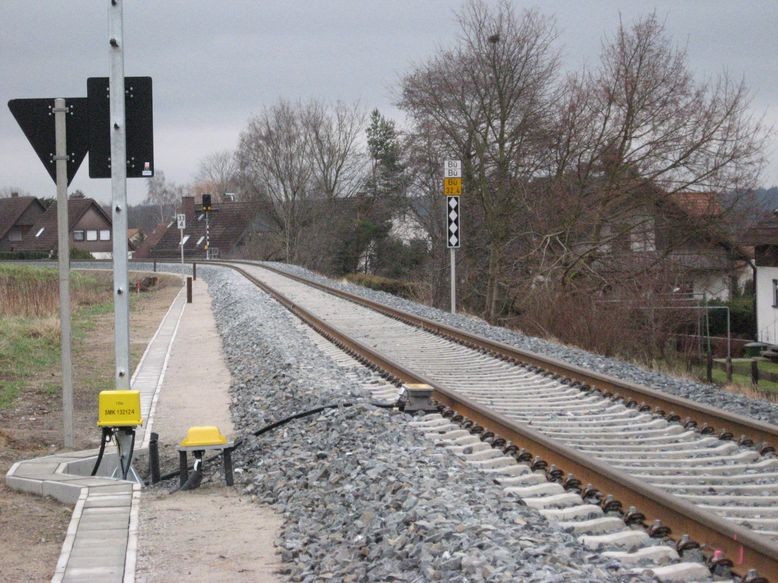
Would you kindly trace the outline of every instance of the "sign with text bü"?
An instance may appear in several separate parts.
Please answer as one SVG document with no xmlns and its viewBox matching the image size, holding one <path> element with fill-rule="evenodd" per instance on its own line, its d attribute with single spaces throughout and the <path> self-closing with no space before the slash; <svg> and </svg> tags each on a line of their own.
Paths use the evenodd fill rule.
<svg viewBox="0 0 778 583">
<path fill-rule="evenodd" d="M 461 160 L 446 160 L 444 163 L 444 178 L 461 178 Z"/>
<path fill-rule="evenodd" d="M 461 164 L 461 160 L 446 160 L 444 163 L 443 194 L 446 196 L 460 196 L 462 191 Z"/>
<path fill-rule="evenodd" d="M 453 177 L 451 178 L 444 178 L 444 184 L 443 188 L 445 196 L 460 196 L 462 191 L 462 177 Z"/>
</svg>

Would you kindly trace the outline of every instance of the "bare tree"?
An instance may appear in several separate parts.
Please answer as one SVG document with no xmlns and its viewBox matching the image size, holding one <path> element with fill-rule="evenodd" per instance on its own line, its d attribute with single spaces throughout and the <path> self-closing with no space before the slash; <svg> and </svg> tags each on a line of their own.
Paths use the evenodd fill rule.
<svg viewBox="0 0 778 583">
<path fill-rule="evenodd" d="M 237 165 L 233 153 L 229 150 L 221 150 L 208 155 L 200 161 L 195 180 L 194 190 L 198 193 L 211 193 L 216 201 L 221 201 L 224 194 L 230 192 L 234 192 L 237 186 Z"/>
<path fill-rule="evenodd" d="M 407 210 L 414 221 L 423 228 L 427 235 L 429 256 L 423 277 L 429 287 L 431 303 L 437 307 L 446 307 L 448 303 L 448 275 L 445 214 L 446 208 L 446 199 L 442 194 L 441 188 L 443 177 L 441 156 L 448 158 L 446 141 L 435 124 L 427 123 L 416 127 L 406 135 L 403 144 L 408 184 Z"/>
<path fill-rule="evenodd" d="M 440 53 L 405 77 L 400 105 L 417 124 L 437 124 L 450 150 L 462 157 L 466 197 L 480 207 L 487 253 L 486 288 L 483 303 L 485 315 L 492 320 L 498 312 L 498 291 L 505 268 L 506 252 L 516 239 L 516 229 L 526 214 L 526 184 L 546 165 L 548 130 L 557 69 L 557 56 L 552 47 L 555 36 L 553 25 L 534 11 L 516 12 L 510 3 L 502 2 L 494 10 L 475 2 L 468 5 L 459 18 L 462 40 L 457 48 Z"/>
<path fill-rule="evenodd" d="M 749 95 L 743 83 L 733 83 L 725 74 L 712 82 L 695 82 L 684 51 L 673 47 L 655 15 L 648 15 L 629 27 L 621 25 L 615 36 L 604 43 L 600 68 L 569 81 L 557 108 L 553 166 L 548 171 L 555 179 L 536 184 L 537 191 L 553 204 L 541 207 L 545 216 L 557 218 L 550 223 L 539 217 L 532 254 L 542 251 L 544 275 L 557 268 L 564 285 L 583 276 L 599 279 L 602 285 L 614 285 L 613 277 L 630 279 L 655 268 L 679 247 L 699 238 L 727 238 L 730 223 L 749 205 L 747 195 L 755 185 L 763 163 L 764 128 L 749 112 Z M 689 217 L 681 192 L 713 193 L 705 199 L 710 207 Z M 603 278 L 602 262 L 610 264 L 609 277 Z M 631 251 L 641 247 L 647 252 L 636 258 Z M 627 253 L 621 259 L 614 254 L 620 249 Z"/>
<path fill-rule="evenodd" d="M 306 203 L 310 193 L 310 186 L 313 170 L 309 155 L 310 141 L 305 125 L 302 105 L 282 101 L 273 106 L 265 109 L 262 114 L 250 120 L 247 129 L 241 134 L 239 146 L 236 155 L 241 186 L 245 194 L 266 204 L 266 208 L 271 211 L 282 235 L 286 262 L 295 262 L 306 214 L 309 209 Z"/>
<path fill-rule="evenodd" d="M 171 219 L 185 190 L 184 186 L 177 185 L 171 181 L 167 180 L 163 171 L 157 170 L 154 177 L 149 178 L 147 184 L 147 196 L 144 202 L 157 208 L 157 224 L 164 223 Z"/>
<path fill-rule="evenodd" d="M 302 111 L 304 125 L 309 141 L 309 155 L 311 160 L 313 176 L 313 187 L 316 193 L 324 196 L 329 199 L 353 196 L 360 189 L 365 167 L 365 157 L 360 147 L 359 138 L 364 128 L 365 117 L 358 104 L 350 106 L 339 102 L 331 108 L 318 101 L 312 101 Z"/>
</svg>

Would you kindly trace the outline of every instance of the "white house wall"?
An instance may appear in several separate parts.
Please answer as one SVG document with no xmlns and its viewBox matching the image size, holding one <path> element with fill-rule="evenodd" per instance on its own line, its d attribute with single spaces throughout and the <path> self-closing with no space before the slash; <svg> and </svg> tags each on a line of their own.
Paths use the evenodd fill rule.
<svg viewBox="0 0 778 583">
<path fill-rule="evenodd" d="M 774 307 L 773 286 L 773 280 L 778 280 L 778 267 L 769 267 L 757 266 L 757 273 L 756 291 L 757 297 L 757 339 L 762 342 L 773 344 L 778 344 L 778 307 Z"/>
</svg>

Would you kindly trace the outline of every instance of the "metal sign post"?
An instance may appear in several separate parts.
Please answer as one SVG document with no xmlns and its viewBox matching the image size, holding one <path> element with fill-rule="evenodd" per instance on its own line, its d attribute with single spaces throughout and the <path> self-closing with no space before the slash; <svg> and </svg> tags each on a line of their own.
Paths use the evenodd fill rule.
<svg viewBox="0 0 778 583">
<path fill-rule="evenodd" d="M 186 214 L 176 214 L 177 222 L 177 226 L 180 232 L 181 261 L 182 274 L 183 274 L 184 264 L 184 231 L 186 227 Z"/>
<path fill-rule="evenodd" d="M 55 152 L 57 203 L 58 253 L 61 332 L 61 351 L 64 447 L 75 448 L 75 441 L 73 419 L 73 398 L 71 344 L 71 312 L 69 286 L 69 228 L 67 191 L 68 179 L 67 163 L 66 114 L 68 110 L 65 99 L 58 98 L 54 100 L 55 136 Z"/>
<path fill-rule="evenodd" d="M 60 272 L 60 302 L 62 315 L 63 398 L 66 448 L 75 446 L 72 425 L 72 391 L 70 363 L 69 264 L 67 198 L 67 187 L 87 153 L 90 152 L 90 176 L 95 178 L 110 177 L 112 181 L 112 216 L 116 369 L 114 389 L 130 389 L 129 344 L 129 305 L 126 177 L 153 177 L 153 127 L 151 77 L 131 77 L 125 90 L 123 43 L 123 0 L 111 0 L 108 8 L 111 69 L 110 78 L 91 78 L 87 80 L 88 98 L 14 99 L 8 102 L 9 108 L 57 186 L 58 202 L 58 241 Z M 127 433 L 121 431 L 118 438 L 120 450 L 128 455 L 121 462 L 128 468 L 131 461 L 131 443 Z M 127 164 L 128 134 L 125 127 L 128 107 L 133 128 L 129 134 L 130 164 Z"/>
<path fill-rule="evenodd" d="M 460 208 L 459 197 L 462 191 L 461 160 L 446 160 L 444 164 L 444 173 L 443 190 L 447 198 L 446 212 L 447 216 L 447 246 L 450 250 L 450 276 L 451 296 L 450 305 L 452 314 L 456 312 L 456 251 L 460 246 L 461 237 L 460 226 Z"/>
<path fill-rule="evenodd" d="M 124 58 L 123 47 L 123 0 L 110 0 L 108 9 L 109 17 L 109 39 L 111 62 L 110 79 L 109 83 L 112 208 L 114 295 L 115 335 L 115 389 L 120 390 L 130 390 L 129 337 L 129 301 L 128 278 L 127 198 L 126 187 L 127 172 L 126 155 L 125 100 Z M 121 460 L 121 467 L 131 468 L 133 435 L 124 431 L 117 431 L 116 438 Z"/>
</svg>

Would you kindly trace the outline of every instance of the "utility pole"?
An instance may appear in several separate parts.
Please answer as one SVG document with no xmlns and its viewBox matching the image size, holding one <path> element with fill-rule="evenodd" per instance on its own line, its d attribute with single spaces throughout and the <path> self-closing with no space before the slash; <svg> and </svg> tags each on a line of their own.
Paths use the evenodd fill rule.
<svg viewBox="0 0 778 583">
<path fill-rule="evenodd" d="M 129 292 L 128 287 L 127 198 L 126 191 L 127 169 L 126 159 L 125 90 L 123 42 L 123 0 L 109 0 L 109 38 L 111 65 L 109 84 L 112 208 L 113 232 L 114 313 L 115 317 L 115 389 L 120 390 L 130 390 L 129 336 Z M 131 468 L 134 435 L 128 431 L 118 430 L 116 435 L 121 467 Z"/>
<path fill-rule="evenodd" d="M 127 222 L 126 205 L 126 147 L 123 30 L 123 11 L 122 0 L 109 0 L 109 37 L 111 64 L 109 92 L 110 98 L 111 168 L 113 239 L 112 247 L 114 283 L 115 347 L 115 383 L 117 389 L 130 390 L 129 339 L 129 318 Z"/>
<path fill-rule="evenodd" d="M 57 203 L 58 255 L 61 334 L 61 351 L 64 447 L 75 448 L 75 441 L 73 421 L 73 396 L 71 342 L 71 312 L 69 285 L 69 225 L 67 187 L 68 183 L 67 166 L 66 114 L 68 110 L 65 99 L 57 97 L 54 101 L 55 131 L 55 152 Z"/>
</svg>

